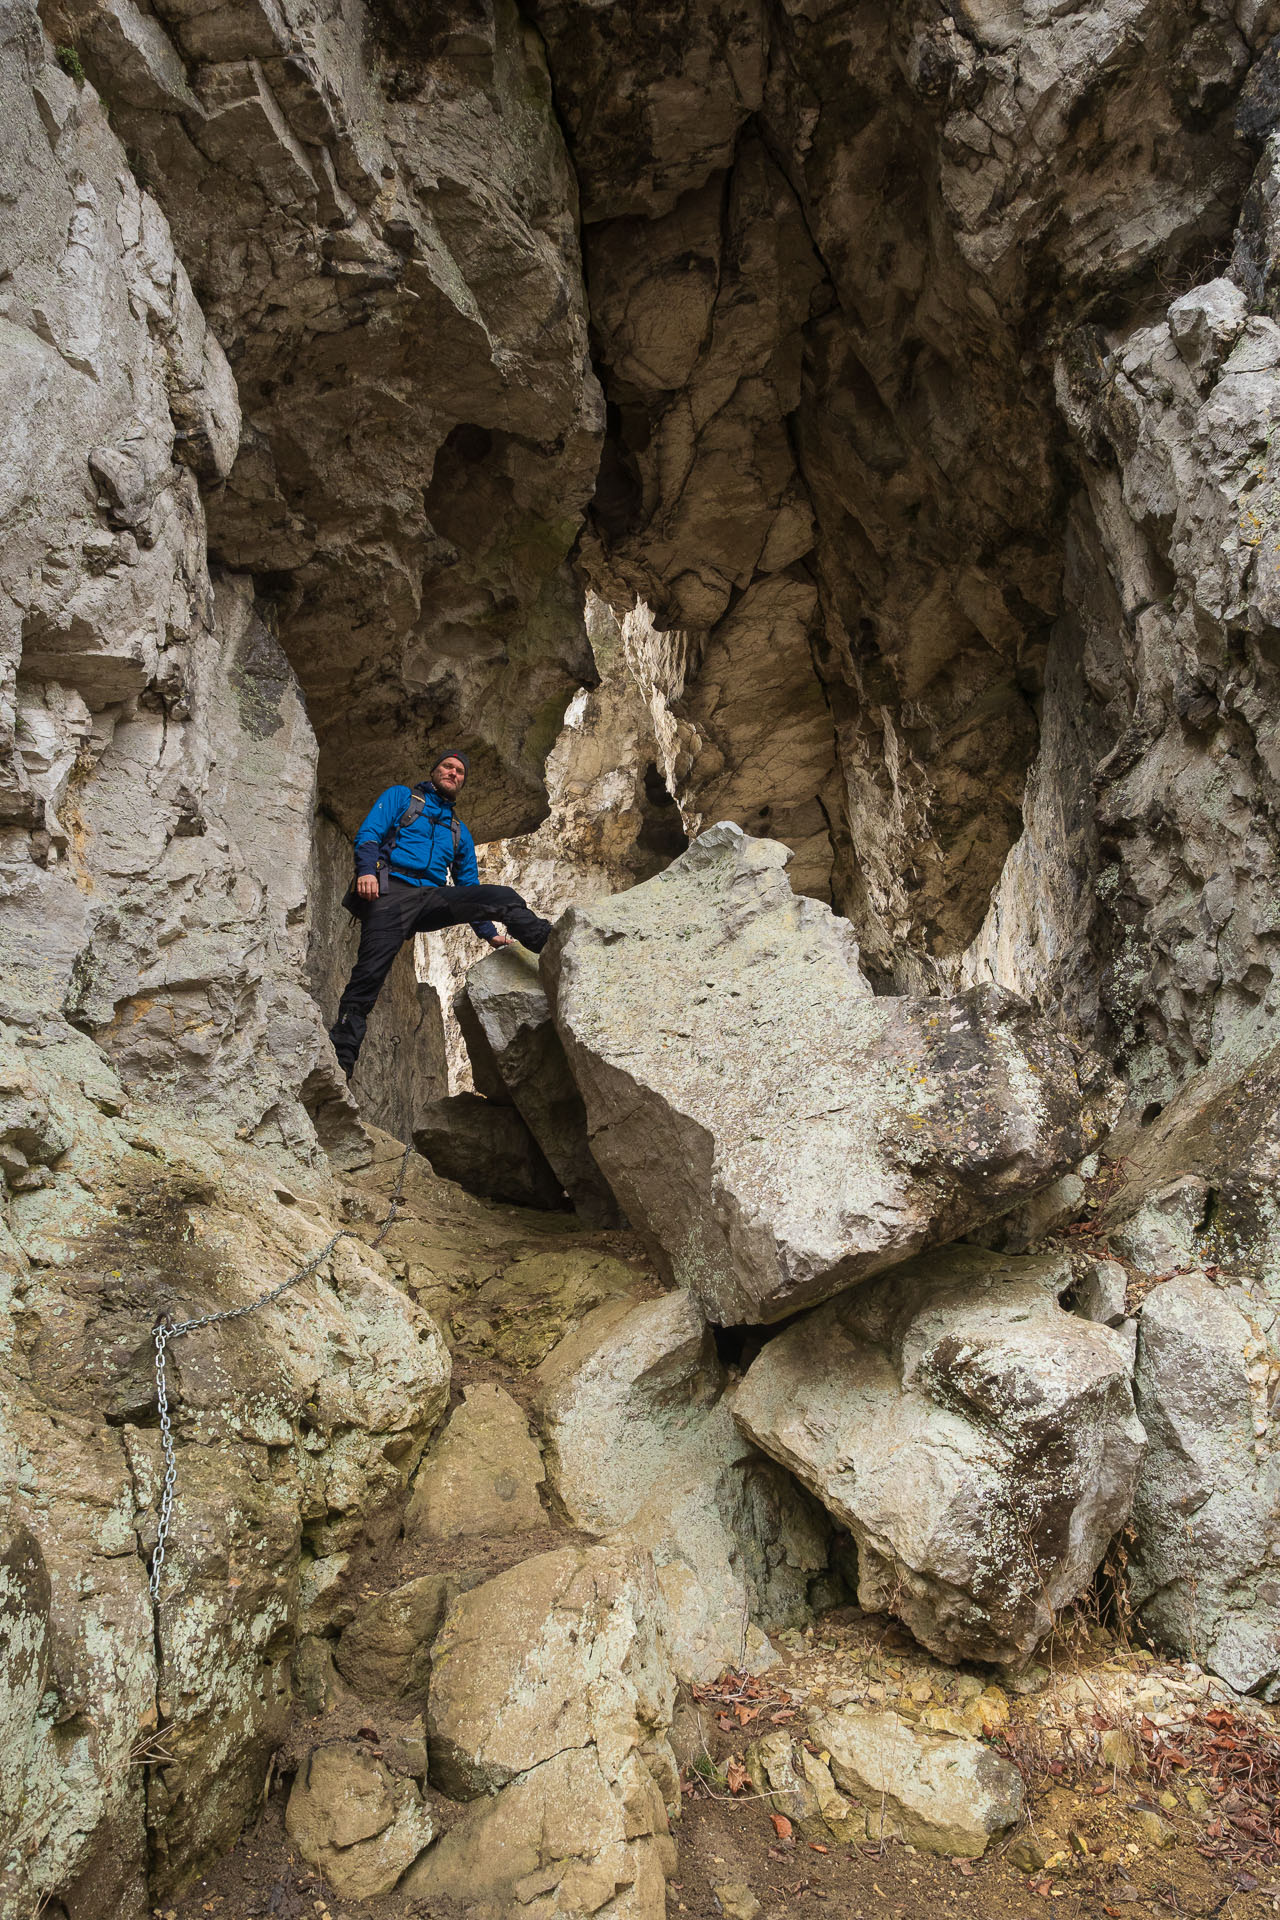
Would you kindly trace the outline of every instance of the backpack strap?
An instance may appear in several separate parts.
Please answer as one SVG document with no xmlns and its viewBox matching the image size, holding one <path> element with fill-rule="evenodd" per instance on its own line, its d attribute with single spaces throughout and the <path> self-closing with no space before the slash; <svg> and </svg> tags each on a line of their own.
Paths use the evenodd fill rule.
<svg viewBox="0 0 1280 1920">
<path fill-rule="evenodd" d="M 460 825 L 455 811 L 451 818 L 453 851 L 450 866 L 450 873 L 456 882 L 456 868 L 459 856 L 460 838 Z"/>
<path fill-rule="evenodd" d="M 424 808 L 426 785 L 418 785 L 411 790 L 411 798 L 397 825 L 396 832 L 397 839 L 402 831 L 413 823 L 421 813 Z"/>
<path fill-rule="evenodd" d="M 385 837 L 380 844 L 381 857 L 388 860 L 396 845 L 402 832 L 415 821 L 422 812 L 425 802 L 426 785 L 422 784 L 411 789 L 411 797 L 392 833 Z"/>
</svg>

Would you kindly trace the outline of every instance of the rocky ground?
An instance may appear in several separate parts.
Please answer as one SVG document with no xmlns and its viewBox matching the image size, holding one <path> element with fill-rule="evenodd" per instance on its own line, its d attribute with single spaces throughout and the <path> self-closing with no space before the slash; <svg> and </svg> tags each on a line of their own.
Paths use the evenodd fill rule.
<svg viewBox="0 0 1280 1920">
<path fill-rule="evenodd" d="M 1256 1916 L 1280 1910 L 1280 1850 L 1269 1832 L 1280 1771 L 1280 1717 L 1197 1667 L 1140 1644 L 1122 1586 L 1104 1577 L 1093 1594 L 1065 1613 L 1031 1665 L 1012 1678 L 988 1666 L 937 1663 L 893 1619 L 844 1604 L 772 1637 L 775 1662 L 756 1674 L 730 1668 L 679 1689 L 670 1733 L 681 1768 L 667 1911 L 736 1920 L 808 1911 L 910 1919 L 940 1910 L 1020 1920 L 1034 1912 Z M 603 1300 L 660 1297 L 660 1284 L 631 1233 L 585 1233 L 563 1216 L 490 1208 L 435 1180 L 413 1161 L 406 1208 L 387 1245 L 399 1282 L 440 1315 L 452 1351 L 451 1418 L 404 1510 L 403 1532 L 382 1548 L 328 1618 L 319 1603 L 293 1662 L 301 1702 L 277 1752 L 263 1805 L 239 1844 L 180 1901 L 154 1909 L 160 1920 L 255 1920 L 268 1914 L 286 1920 L 446 1920 L 469 1909 L 466 1900 L 403 1890 L 357 1900 L 316 1868 L 316 1839 L 289 1817 L 308 1758 L 320 1749 L 391 1782 L 413 1783 L 438 1833 L 466 1818 L 466 1806 L 425 1785 L 427 1659 L 443 1593 L 471 1590 L 552 1550 L 590 1547 L 549 1494 L 539 1432 L 541 1363 Z M 884 1836 L 867 1837 L 866 1812 L 881 1818 L 890 1802 L 851 1799 L 832 1734 L 845 1710 L 891 1716 L 908 1739 L 980 1746 L 1010 1771 L 1017 1804 L 1011 1821 L 986 1831 L 992 1792 L 971 1780 L 944 1811 L 907 1796 L 893 1803 Z M 371 1168 L 348 1183 L 354 1213 L 380 1215 L 400 1156 L 383 1140 Z M 324 1809 L 331 1823 L 349 1801 L 341 1796 Z"/>
</svg>

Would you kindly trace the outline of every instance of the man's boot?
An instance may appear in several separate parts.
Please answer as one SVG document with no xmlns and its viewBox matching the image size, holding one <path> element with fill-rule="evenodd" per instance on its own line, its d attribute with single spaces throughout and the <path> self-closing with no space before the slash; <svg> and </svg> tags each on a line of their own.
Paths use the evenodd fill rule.
<svg viewBox="0 0 1280 1920">
<path fill-rule="evenodd" d="M 348 1082 L 352 1079 L 364 1033 L 364 1021 L 360 1020 L 357 1029 L 357 1017 L 340 1015 L 334 1025 L 329 1031 L 329 1037 L 340 1065 Z"/>
</svg>

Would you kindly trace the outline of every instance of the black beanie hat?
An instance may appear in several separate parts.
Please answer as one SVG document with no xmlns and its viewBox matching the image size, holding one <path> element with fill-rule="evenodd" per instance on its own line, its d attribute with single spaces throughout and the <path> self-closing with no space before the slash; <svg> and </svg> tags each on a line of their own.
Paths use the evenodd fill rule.
<svg viewBox="0 0 1280 1920">
<path fill-rule="evenodd" d="M 464 751 L 454 748 L 447 748 L 437 754 L 433 761 L 430 770 L 432 774 L 446 758 L 454 758 L 462 762 L 465 774 L 469 774 L 469 757 Z"/>
</svg>

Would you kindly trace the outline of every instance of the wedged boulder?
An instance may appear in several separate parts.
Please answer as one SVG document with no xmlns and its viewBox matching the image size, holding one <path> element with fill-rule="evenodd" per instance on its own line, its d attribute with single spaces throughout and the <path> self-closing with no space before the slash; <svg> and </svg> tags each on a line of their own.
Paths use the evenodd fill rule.
<svg viewBox="0 0 1280 1920">
<path fill-rule="evenodd" d="M 662 1644 L 660 1597 L 648 1557 L 615 1547 L 567 1548 L 528 1560 L 454 1601 L 434 1650 L 428 1724 L 432 1782 L 476 1804 L 414 1868 L 403 1885 L 409 1895 L 464 1900 L 468 1910 L 505 1917 L 528 1906 L 535 1915 L 585 1916 L 605 1909 L 620 1920 L 660 1920 L 665 1911 L 664 1874 L 675 1865 L 666 1808 L 678 1798 L 678 1775 L 667 1739 L 676 1687 Z"/>
<path fill-rule="evenodd" d="M 665 1769 L 671 1762 L 664 1734 L 671 1721 L 675 1685 L 661 1639 L 661 1601 L 648 1558 L 624 1549 L 566 1547 L 526 1560 L 453 1601 L 433 1651 L 428 1717 L 432 1782 L 457 1799 L 495 1793 L 512 1780 L 569 1747 L 594 1745 L 610 1779 L 629 1754 L 652 1748 Z"/>
<path fill-rule="evenodd" d="M 413 1133 L 414 1147 L 427 1159 L 437 1174 L 462 1186 L 467 1192 L 505 1204 L 551 1210 L 566 1206 L 564 1189 L 520 1114 L 510 1105 L 497 1104 L 475 1094 L 462 1093 L 433 1101 L 423 1107 Z"/>
<path fill-rule="evenodd" d="M 611 1229 L 622 1223 L 617 1202 L 589 1147 L 584 1103 L 566 1061 L 535 961 L 521 951 L 505 948 L 489 954 L 469 970 L 457 1008 L 478 1088 L 493 1095 L 502 1090 L 519 1112 L 585 1225 Z"/>
<path fill-rule="evenodd" d="M 551 1524 L 538 1496 L 545 1477 L 540 1449 L 530 1433 L 525 1415 L 511 1396 L 495 1385 L 476 1384 L 466 1387 L 463 1399 L 417 1472 L 404 1519 L 408 1539 L 445 1539 L 488 1534 L 523 1533 L 547 1528 Z"/>
<path fill-rule="evenodd" d="M 810 1588 L 826 1569 L 831 1530 L 823 1512 L 773 1463 L 745 1442 L 730 1413 L 726 1376 L 708 1326 L 692 1295 L 679 1289 L 654 1299 L 619 1299 L 603 1304 L 554 1348 L 538 1372 L 538 1406 L 552 1496 L 575 1527 L 635 1543 L 651 1553 L 667 1608 L 666 1641 L 677 1676 L 688 1682 L 706 1682 L 729 1665 L 761 1671 L 777 1659 L 764 1633 L 802 1624 L 808 1618 Z"/>
<path fill-rule="evenodd" d="M 865 1608 L 895 1612 L 922 1644 L 946 1660 L 973 1659 L 1017 1666 L 1051 1626 L 1052 1612 L 1082 1591 L 1130 1507 L 1145 1445 L 1129 1378 L 1130 1344 L 1124 1333 L 1062 1311 L 1057 1300 L 1073 1278 L 1065 1259 L 1002 1256 L 969 1246 L 924 1256 L 821 1307 L 774 1338 L 754 1362 L 734 1398 L 734 1415 L 749 1437 L 793 1472 L 854 1535 L 858 1548 L 859 1601 Z"/>
<path fill-rule="evenodd" d="M 342 1630 L 332 1656 L 339 1675 L 365 1700 L 425 1692 L 430 1672 L 430 1646 L 443 1621 L 447 1605 L 458 1590 L 457 1582 L 444 1573 L 427 1573 L 370 1600 Z"/>
<path fill-rule="evenodd" d="M 775 1320 L 984 1222 L 1077 1163 L 1098 1135 L 1108 1092 L 1065 1038 L 1014 996 L 990 986 L 948 1000 L 876 997 L 861 973 L 852 929 L 822 904 L 793 894 L 786 878 L 789 849 L 723 823 L 708 830 L 662 874 L 622 894 L 568 910 L 546 951 L 543 968 L 571 1070 L 585 1100 L 592 1151 L 629 1218 L 650 1237 L 667 1274 L 695 1293 L 711 1319 L 726 1324 Z"/>
<path fill-rule="evenodd" d="M 412 1780 L 391 1774 L 381 1762 L 342 1743 L 315 1748 L 300 1767 L 286 1807 L 285 1830 L 303 1858 L 321 1873 L 339 1898 L 368 1899 L 389 1892 L 434 1836 L 433 1820 Z"/>
<path fill-rule="evenodd" d="M 1131 1516 L 1136 1536 L 1128 1561 L 1132 1596 L 1145 1624 L 1159 1639 L 1194 1658 L 1237 1689 L 1280 1698 L 1280 1443 L 1275 1403 L 1280 1385 L 1280 1316 L 1274 1304 L 1237 1286 L 1216 1285 L 1200 1272 L 1173 1277 L 1150 1294 L 1141 1311 L 1135 1385 L 1138 1408 L 1150 1446 Z"/>
<path fill-rule="evenodd" d="M 866 1812 L 871 1837 L 894 1836 L 929 1852 L 965 1858 L 980 1857 L 991 1839 L 1008 1830 L 1022 1816 L 1023 1790 L 1018 1768 L 976 1740 L 921 1731 L 894 1713 L 846 1708 L 825 1713 L 810 1723 L 813 1741 L 829 1753 L 833 1778 Z"/>
</svg>

